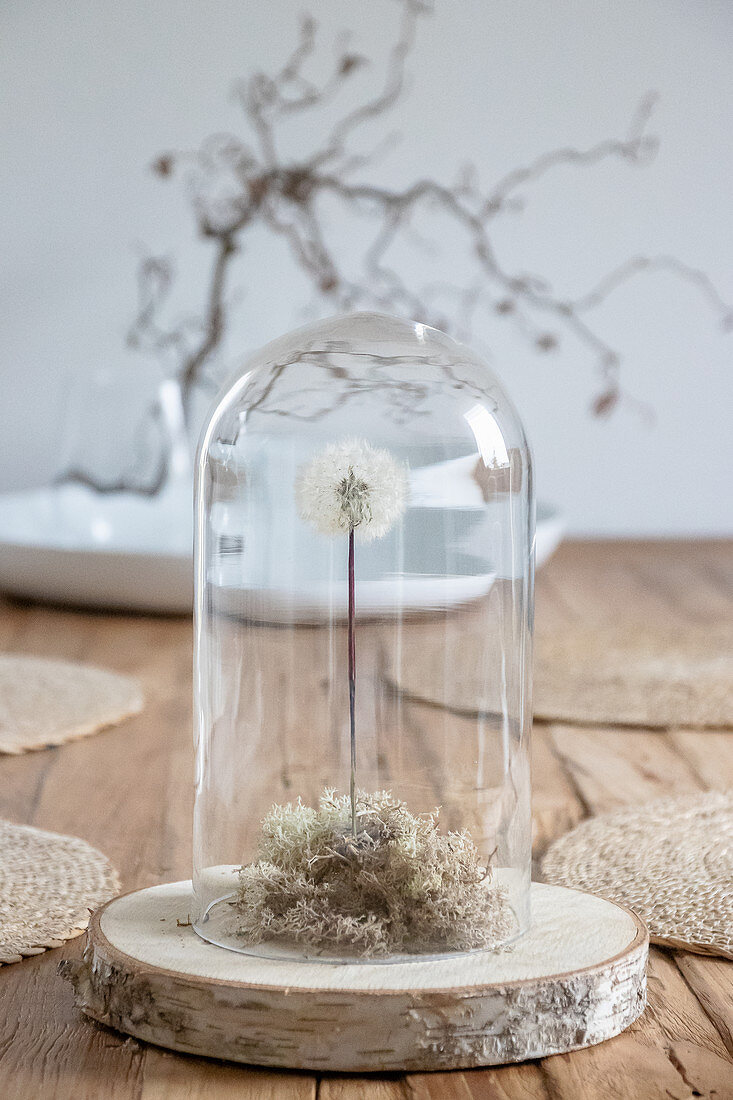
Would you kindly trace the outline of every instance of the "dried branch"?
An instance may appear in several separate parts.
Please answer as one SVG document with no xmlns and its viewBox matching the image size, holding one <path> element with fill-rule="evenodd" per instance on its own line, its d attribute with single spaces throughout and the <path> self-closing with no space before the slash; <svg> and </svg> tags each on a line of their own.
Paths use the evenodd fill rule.
<svg viewBox="0 0 733 1100">
<path fill-rule="evenodd" d="M 140 305 L 130 336 L 130 344 L 160 358 L 173 357 L 187 421 L 192 418 L 192 395 L 204 382 L 220 348 L 227 324 L 228 283 L 234 257 L 241 253 L 248 228 L 257 225 L 282 238 L 319 297 L 336 309 L 373 308 L 409 316 L 470 339 L 476 319 L 490 315 L 510 318 L 539 354 L 553 352 L 567 334 L 588 350 L 601 385 L 592 407 L 596 415 L 607 415 L 621 399 L 621 354 L 594 329 L 590 315 L 624 284 L 641 275 L 663 270 L 695 286 L 726 328 L 733 327 L 731 308 L 706 274 L 671 256 L 634 256 L 601 279 L 593 289 L 573 299 L 558 295 L 547 277 L 514 271 L 499 258 L 493 239 L 493 222 L 500 213 L 521 209 L 526 193 L 557 167 L 589 168 L 614 158 L 636 166 L 650 163 L 659 143 L 649 131 L 656 96 L 643 98 L 625 134 L 581 149 L 570 146 L 552 150 L 502 176 L 489 189 L 481 189 L 475 168 L 467 164 L 451 186 L 429 178 L 416 181 L 403 189 L 393 189 L 358 178 L 396 138 L 390 132 L 368 153 L 352 144 L 366 123 L 383 123 L 404 93 L 407 67 L 419 19 L 432 10 L 423 0 L 397 0 L 402 10 L 398 34 L 388 54 L 378 90 L 342 114 L 306 156 L 295 158 L 280 151 L 281 125 L 295 114 L 307 116 L 307 130 L 317 136 L 319 113 L 326 104 L 336 103 L 353 74 L 370 64 L 365 57 L 351 49 L 346 36 L 338 38 L 333 63 L 322 81 L 310 76 L 319 30 L 313 17 L 303 19 L 294 49 L 276 73 L 256 72 L 234 89 L 254 140 L 252 145 L 233 134 L 214 135 L 193 152 L 161 154 L 152 167 L 164 179 L 183 166 L 187 168 L 200 235 L 212 244 L 211 268 L 202 319 L 165 326 L 160 320 L 173 278 L 169 262 L 151 257 L 142 264 L 139 281 Z M 477 268 L 467 286 L 436 282 L 418 285 L 389 260 L 394 246 L 414 236 L 416 218 L 438 212 L 452 224 L 456 242 L 462 242 Z M 357 275 L 347 276 L 337 247 L 328 243 L 321 204 L 327 199 L 366 219 L 374 230 Z M 359 390 L 356 380 L 343 397 Z"/>
<path fill-rule="evenodd" d="M 698 290 L 713 312 L 719 315 L 721 323 L 726 330 L 733 327 L 733 312 L 729 303 L 724 300 L 708 275 L 701 270 L 686 264 L 674 256 L 662 255 L 649 257 L 640 255 L 632 257 L 609 273 L 590 291 L 573 301 L 573 309 L 578 313 L 591 311 L 604 303 L 607 298 L 617 289 L 637 276 L 646 273 L 658 271 L 667 271 L 683 281 L 691 284 Z"/>
<path fill-rule="evenodd" d="M 592 166 L 605 160 L 619 158 L 635 164 L 649 163 L 654 157 L 658 149 L 658 139 L 648 134 L 647 130 L 657 99 L 656 94 L 650 93 L 642 100 L 633 117 L 625 138 L 603 141 L 585 150 L 566 147 L 546 153 L 528 165 L 516 169 L 504 176 L 494 187 L 482 206 L 482 215 L 488 219 L 504 207 L 510 197 L 520 186 L 536 182 L 553 169 L 560 166 Z"/>
</svg>

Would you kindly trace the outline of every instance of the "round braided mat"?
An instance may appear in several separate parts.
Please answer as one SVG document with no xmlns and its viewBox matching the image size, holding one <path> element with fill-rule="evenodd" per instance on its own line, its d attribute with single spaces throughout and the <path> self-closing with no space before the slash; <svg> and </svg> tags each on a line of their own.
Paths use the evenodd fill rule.
<svg viewBox="0 0 733 1100">
<path fill-rule="evenodd" d="M 632 624 L 600 628 L 575 628 L 555 633 L 542 632 L 538 634 L 535 673 L 536 713 L 544 719 L 664 727 L 674 726 L 733 727 L 733 623 L 714 624 L 665 630 Z"/>
<path fill-rule="evenodd" d="M 534 717 L 548 721 L 656 727 L 733 727 L 733 623 L 715 623 L 702 627 L 681 626 L 677 629 L 659 629 L 634 622 L 605 627 L 566 625 L 556 630 L 538 629 L 534 670 Z M 502 712 L 501 686 L 493 672 L 503 658 L 499 638 L 487 633 L 483 616 L 466 616 L 465 621 L 456 616 L 447 617 L 439 632 L 432 626 L 411 625 L 405 632 L 399 666 L 386 668 L 385 675 L 393 687 L 416 699 L 469 714 Z"/>
<path fill-rule="evenodd" d="M 86 736 L 140 712 L 143 705 L 142 691 L 136 679 L 84 664 L 2 652 L 0 656 L 0 752 L 15 754 L 59 744 Z"/>
<path fill-rule="evenodd" d="M 90 912 L 119 892 L 119 881 L 115 869 L 105 856 L 81 839 L 48 832 L 0 820 L 0 965 L 22 961 L 23 957 L 40 953 L 82 933 L 88 925 Z"/>
<path fill-rule="evenodd" d="M 550 847 L 542 863 L 542 875 L 547 882 L 592 892 L 629 906 L 646 922 L 653 943 L 733 959 L 733 794 L 715 792 L 677 799 L 667 799 L 594 817 L 580 824 Z"/>
</svg>

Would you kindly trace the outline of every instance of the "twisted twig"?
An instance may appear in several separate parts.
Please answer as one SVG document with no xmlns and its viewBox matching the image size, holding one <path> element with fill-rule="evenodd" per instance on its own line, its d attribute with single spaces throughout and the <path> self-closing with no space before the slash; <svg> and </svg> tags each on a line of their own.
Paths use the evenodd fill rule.
<svg viewBox="0 0 733 1100">
<path fill-rule="evenodd" d="M 481 190 L 474 167 L 466 165 L 453 185 L 422 178 L 399 190 L 357 178 L 396 137 L 390 133 L 368 154 L 351 146 L 362 125 L 384 120 L 400 100 L 419 18 L 431 10 L 422 0 L 397 0 L 402 9 L 400 26 L 377 91 L 344 113 L 306 155 L 295 159 L 280 150 L 280 124 L 296 113 L 313 115 L 307 123 L 317 135 L 317 112 L 327 103 L 335 102 L 352 76 L 370 63 L 341 36 L 330 71 L 320 83 L 308 75 L 317 42 L 317 24 L 311 16 L 302 21 L 297 43 L 282 67 L 273 74 L 256 72 L 234 89 L 254 138 L 252 146 L 236 135 L 215 135 L 194 152 L 163 153 L 152 167 L 166 178 L 181 164 L 190 166 L 194 208 L 201 235 L 212 243 L 212 261 L 203 315 L 198 323 L 185 321 L 166 326 L 160 321 L 172 280 L 171 263 L 159 258 L 145 259 L 140 270 L 140 307 L 129 337 L 133 345 L 158 357 L 173 358 L 186 417 L 191 419 L 191 395 L 204 381 L 220 347 L 226 329 L 228 284 L 233 259 L 242 252 L 245 233 L 256 224 L 285 239 L 297 265 L 306 273 L 317 294 L 337 309 L 372 308 L 405 315 L 470 338 L 477 318 L 491 314 L 511 318 L 540 354 L 555 351 L 565 333 L 587 348 L 601 384 L 592 407 L 597 416 L 609 413 L 621 398 L 621 353 L 595 329 L 591 315 L 620 287 L 640 275 L 663 270 L 695 286 L 726 328 L 733 326 L 733 313 L 708 276 L 673 256 L 634 256 L 606 275 L 589 291 L 572 299 L 556 293 L 546 276 L 517 272 L 499 256 L 492 237 L 494 221 L 500 213 L 517 208 L 518 197 L 561 165 L 589 168 L 610 158 L 641 166 L 653 158 L 659 142 L 648 132 L 656 96 L 645 96 L 622 137 L 603 140 L 585 149 L 562 146 L 504 174 L 490 188 Z M 477 268 L 467 286 L 430 283 L 421 285 L 401 273 L 390 257 L 393 246 L 413 233 L 413 219 L 425 212 L 440 212 L 454 228 L 456 240 L 464 240 Z M 328 198 L 369 219 L 374 229 L 357 274 L 347 275 L 341 258 L 326 236 L 321 203 Z"/>
</svg>

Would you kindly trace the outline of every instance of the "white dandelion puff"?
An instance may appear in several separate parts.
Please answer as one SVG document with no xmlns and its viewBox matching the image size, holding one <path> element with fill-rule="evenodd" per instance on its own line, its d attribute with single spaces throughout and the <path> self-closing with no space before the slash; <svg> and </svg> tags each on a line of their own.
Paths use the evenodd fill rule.
<svg viewBox="0 0 733 1100">
<path fill-rule="evenodd" d="M 296 497 L 301 518 L 313 526 L 319 533 L 333 536 L 354 531 L 361 541 L 370 541 L 386 534 L 406 508 L 408 495 L 408 469 L 386 450 L 373 447 L 364 440 L 350 439 L 327 446 L 301 467 L 296 483 Z"/>
</svg>

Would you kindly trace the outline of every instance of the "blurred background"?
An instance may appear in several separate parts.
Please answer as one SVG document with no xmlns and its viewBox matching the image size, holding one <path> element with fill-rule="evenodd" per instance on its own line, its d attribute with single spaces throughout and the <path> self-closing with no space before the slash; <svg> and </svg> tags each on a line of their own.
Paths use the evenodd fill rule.
<svg viewBox="0 0 733 1100">
<path fill-rule="evenodd" d="M 490 279 L 475 263 L 475 243 L 440 202 L 422 204 L 384 260 L 449 329 L 485 353 L 519 407 L 535 452 L 539 498 L 559 509 L 570 533 L 583 536 L 723 535 L 733 528 L 730 488 L 733 393 L 728 303 L 733 302 L 733 220 L 730 215 L 733 9 L 723 0 L 617 0 L 613 3 L 529 0 L 437 0 L 433 8 L 415 5 L 400 95 L 353 130 L 343 177 L 400 192 L 425 178 L 451 190 L 472 209 L 507 184 L 490 224 L 490 241 L 505 282 Z M 201 161 L 176 154 L 203 149 L 215 160 L 222 148 L 210 136 L 229 134 L 251 153 L 250 182 L 267 160 L 245 107 L 253 72 L 281 72 L 302 33 L 303 0 L 217 0 L 63 4 L 37 0 L 10 0 L 4 5 L 0 65 L 4 111 L 0 224 L 4 248 L 0 491 L 40 487 L 71 467 L 108 463 L 99 476 L 113 480 L 132 441 L 152 453 L 158 443 L 141 421 L 179 367 L 178 351 L 151 345 L 151 327 L 138 311 L 154 302 L 156 331 L 184 333 L 192 347 L 210 290 L 216 238 L 201 235 L 202 221 L 231 199 L 201 184 Z M 404 32 L 405 5 L 389 0 L 362 4 L 321 0 L 309 10 L 319 23 L 301 73 L 285 90 L 299 96 L 325 86 L 336 64 L 344 78 L 322 104 L 288 113 L 277 123 L 278 165 L 301 164 L 325 145 L 337 122 L 390 87 L 390 50 Z M 224 333 L 207 366 L 201 409 L 219 382 L 265 341 L 313 317 L 337 312 L 343 301 L 310 272 L 281 221 L 253 218 L 226 270 Z M 360 279 L 356 257 L 366 256 L 380 229 L 373 211 L 343 202 L 331 192 L 312 205 L 342 277 Z M 172 395 L 164 429 L 174 431 L 178 415 Z M 584 306 L 568 325 L 562 311 L 568 301 Z"/>
</svg>

